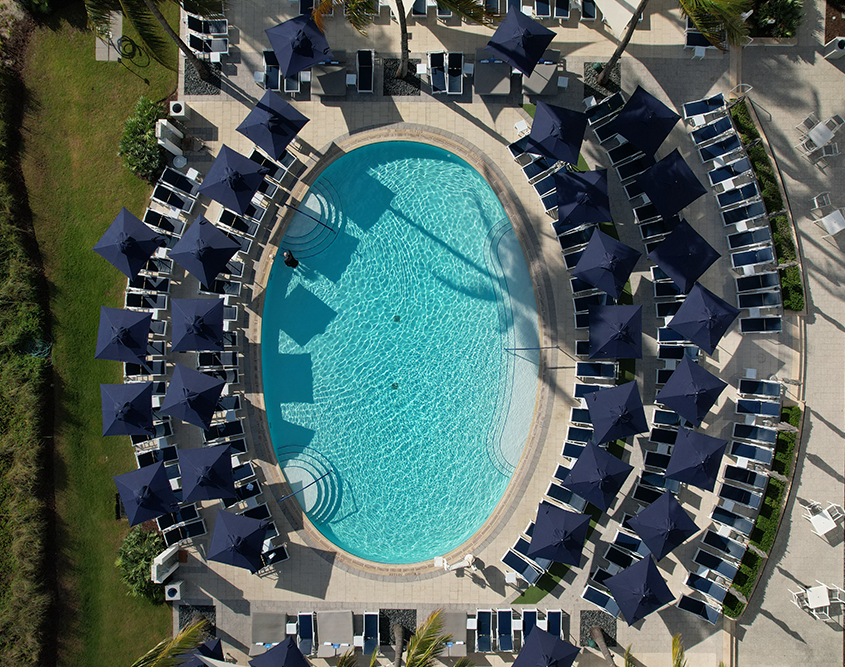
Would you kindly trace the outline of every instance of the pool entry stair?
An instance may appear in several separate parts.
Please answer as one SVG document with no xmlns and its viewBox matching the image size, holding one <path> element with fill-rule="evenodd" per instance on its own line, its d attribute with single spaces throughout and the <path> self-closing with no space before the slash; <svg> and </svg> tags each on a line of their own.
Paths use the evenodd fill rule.
<svg viewBox="0 0 845 667">
<path fill-rule="evenodd" d="M 298 445 L 286 445 L 276 448 L 278 460 L 293 491 L 296 492 L 315 480 L 319 480 L 303 492 L 306 498 L 300 497 L 300 502 L 305 508 L 312 520 L 321 523 L 329 521 L 340 505 L 340 496 L 339 479 L 329 461 L 318 451 L 310 447 Z M 313 504 L 303 501 L 313 499 Z"/>
<path fill-rule="evenodd" d="M 333 185 L 326 179 L 319 179 L 310 189 L 302 202 L 286 205 L 295 210 L 294 214 L 282 240 L 282 247 L 291 250 L 296 257 L 301 259 L 315 256 L 325 251 L 334 241 L 340 231 L 343 219 L 343 213 L 339 198 Z"/>
</svg>

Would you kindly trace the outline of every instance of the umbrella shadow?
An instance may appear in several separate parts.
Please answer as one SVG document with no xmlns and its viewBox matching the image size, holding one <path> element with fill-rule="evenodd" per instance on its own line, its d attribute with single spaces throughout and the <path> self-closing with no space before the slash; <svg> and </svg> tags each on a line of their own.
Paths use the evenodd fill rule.
<svg viewBox="0 0 845 667">
<path fill-rule="evenodd" d="M 292 313 L 300 313 L 299 317 L 290 317 L 283 320 L 280 328 L 301 347 L 306 346 L 314 337 L 325 333 L 331 323 L 337 315 L 336 311 L 300 284 L 291 291 L 280 306 Z"/>
<path fill-rule="evenodd" d="M 325 599 L 327 589 L 330 582 L 335 565 L 335 553 L 296 543 L 290 543 L 287 548 L 290 557 L 288 561 L 281 563 L 276 570 L 277 576 L 275 587 L 318 599 Z M 298 564 L 295 568 L 292 564 Z M 307 572 L 307 576 L 302 575 Z"/>
</svg>

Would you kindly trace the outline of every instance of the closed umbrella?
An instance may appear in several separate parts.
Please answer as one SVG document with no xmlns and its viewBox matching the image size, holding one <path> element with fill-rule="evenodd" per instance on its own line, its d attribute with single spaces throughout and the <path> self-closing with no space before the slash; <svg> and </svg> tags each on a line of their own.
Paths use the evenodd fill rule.
<svg viewBox="0 0 845 667">
<path fill-rule="evenodd" d="M 212 535 L 208 550 L 208 560 L 227 564 L 246 569 L 254 573 L 263 567 L 263 561 L 261 556 L 269 524 L 264 521 L 228 512 L 224 510 L 218 510 Z"/>
<path fill-rule="evenodd" d="M 571 667 L 580 650 L 579 648 L 540 628 L 535 627 L 525 641 L 518 655 L 513 663 L 513 667 Z"/>
<path fill-rule="evenodd" d="M 693 520 L 676 499 L 673 494 L 667 491 L 663 495 L 640 512 L 628 522 L 629 527 L 637 533 L 656 560 L 660 560 L 696 533 L 698 528 Z"/>
<path fill-rule="evenodd" d="M 615 118 L 609 122 L 608 127 L 626 139 L 636 148 L 648 156 L 653 156 L 680 118 L 678 114 L 639 86 L 632 95 Z"/>
<path fill-rule="evenodd" d="M 621 385 L 604 389 L 589 393 L 585 398 L 594 430 L 593 441 L 598 444 L 624 438 L 648 431 L 648 427 L 641 398 L 636 381 L 632 381 Z"/>
<path fill-rule="evenodd" d="M 721 255 L 683 219 L 666 238 L 656 246 L 648 256 L 653 261 L 667 274 L 684 294 L 688 293 L 696 282 Z"/>
<path fill-rule="evenodd" d="M 606 358 L 618 359 L 635 358 L 642 358 L 642 306 L 615 305 L 617 306 L 594 306 L 589 309 L 589 359 Z"/>
<path fill-rule="evenodd" d="M 129 278 L 133 279 L 146 264 L 149 259 L 160 246 L 164 245 L 164 238 L 156 233 L 123 207 L 112 223 L 94 247 L 94 251 L 103 257 Z"/>
<path fill-rule="evenodd" d="M 594 505 L 602 511 L 606 511 L 613 501 L 633 468 L 597 445 L 589 443 L 584 450 L 561 485 Z"/>
<path fill-rule="evenodd" d="M 101 306 L 97 342 L 95 352 L 95 358 L 135 363 L 143 363 L 147 353 L 148 339 L 152 317 L 151 313 L 132 311 Z"/>
<path fill-rule="evenodd" d="M 535 67 L 554 38 L 555 33 L 523 13 L 518 6 L 511 4 L 506 15 L 485 47 L 486 52 L 498 57 L 527 76 L 531 75 Z"/>
<path fill-rule="evenodd" d="M 621 572 L 604 580 L 604 584 L 611 594 L 628 624 L 632 625 L 648 615 L 674 600 L 673 596 L 651 556 L 646 556 Z"/>
<path fill-rule="evenodd" d="M 626 245 L 595 228 L 589 242 L 574 269 L 572 275 L 605 292 L 615 299 L 619 298 L 629 277 L 642 253 Z"/>
<path fill-rule="evenodd" d="M 215 378 L 177 363 L 159 411 L 163 414 L 168 414 L 204 429 L 208 428 L 225 383 L 222 379 Z"/>
<path fill-rule="evenodd" d="M 171 487 L 163 461 L 157 463 L 113 477 L 117 487 L 130 524 L 132 526 L 151 520 L 178 510 L 179 502 Z"/>
<path fill-rule="evenodd" d="M 660 215 L 665 218 L 669 218 L 705 194 L 706 190 L 676 148 L 667 156 L 659 161 L 636 178 L 637 183 L 648 196 Z"/>
<path fill-rule="evenodd" d="M 678 432 L 665 475 L 666 479 L 671 479 L 713 492 L 721 464 L 722 457 L 727 446 L 727 441 L 681 427 Z"/>
<path fill-rule="evenodd" d="M 538 101 L 532 126 L 528 139 L 528 151 L 571 164 L 578 164 L 580 150 L 587 124 L 586 114 L 551 105 Z"/>
<path fill-rule="evenodd" d="M 692 360 L 685 356 L 672 373 L 664 386 L 658 393 L 655 400 L 673 411 L 694 425 L 698 426 L 716 401 L 727 384 Z"/>
<path fill-rule="evenodd" d="M 606 168 L 593 171 L 579 172 L 558 171 L 553 176 L 556 192 L 558 211 L 558 221 L 553 224 L 557 235 L 587 224 L 613 221 L 610 214 Z"/>
<path fill-rule="evenodd" d="M 219 298 L 203 299 L 171 299 L 171 321 L 172 341 L 171 348 L 173 352 L 190 351 L 222 351 L 224 348 L 223 333 L 224 300 Z"/>
<path fill-rule="evenodd" d="M 251 201 L 269 170 L 228 147 L 223 145 L 199 188 L 199 192 L 218 202 L 227 208 L 241 215 L 245 213 Z"/>
<path fill-rule="evenodd" d="M 267 90 L 259 101 L 237 128 L 238 132 L 244 135 L 266 152 L 272 158 L 277 160 L 285 153 L 285 149 L 297 134 L 310 120 L 296 110 L 292 105 L 275 92 Z"/>
<path fill-rule="evenodd" d="M 703 349 L 709 354 L 713 354 L 718 343 L 738 316 L 740 311 L 735 307 L 714 294 L 702 286 L 696 283 L 669 323 L 669 327 Z"/>
<path fill-rule="evenodd" d="M 264 31 L 267 36 L 278 61 L 281 73 L 284 78 L 288 78 L 316 64 L 332 60 L 333 56 L 325 36 L 318 27 L 310 14 L 297 16 Z"/>
<path fill-rule="evenodd" d="M 203 216 L 199 216 L 170 251 L 170 257 L 198 279 L 202 285 L 209 287 L 220 272 L 225 269 L 229 261 L 240 249 L 240 245 L 216 227 Z"/>
<path fill-rule="evenodd" d="M 580 562 L 583 547 L 586 539 L 590 521 L 590 515 L 571 512 L 545 502 L 541 502 L 538 507 L 536 521 L 527 554 L 529 558 L 543 558 L 565 564 L 577 566 Z"/>
<path fill-rule="evenodd" d="M 184 502 L 192 502 L 219 499 L 233 499 L 237 497 L 235 492 L 231 453 L 228 444 L 216 445 L 218 446 L 178 450 L 178 457 L 181 475 Z"/>
<path fill-rule="evenodd" d="M 309 667 L 309 664 L 300 650 L 297 645 L 294 637 L 288 636 L 287 638 L 274 646 L 264 653 L 249 660 L 250 667 Z"/>
<path fill-rule="evenodd" d="M 153 433 L 152 414 L 152 382 L 147 382 L 120 384 L 101 384 L 101 395 L 103 426 L 103 436 L 132 435 L 147 435 Z"/>
</svg>

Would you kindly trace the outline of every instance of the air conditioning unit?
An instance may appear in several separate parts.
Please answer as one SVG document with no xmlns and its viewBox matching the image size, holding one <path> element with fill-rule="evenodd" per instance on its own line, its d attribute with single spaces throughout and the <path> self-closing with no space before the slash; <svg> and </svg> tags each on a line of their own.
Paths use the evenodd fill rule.
<svg viewBox="0 0 845 667">
<path fill-rule="evenodd" d="M 182 598 L 182 581 L 174 581 L 176 582 L 171 582 L 164 585 L 165 601 L 170 602 L 180 601 Z"/>
<path fill-rule="evenodd" d="M 191 115 L 190 108 L 183 101 L 170 101 L 170 117 L 178 119 L 189 120 Z"/>
</svg>

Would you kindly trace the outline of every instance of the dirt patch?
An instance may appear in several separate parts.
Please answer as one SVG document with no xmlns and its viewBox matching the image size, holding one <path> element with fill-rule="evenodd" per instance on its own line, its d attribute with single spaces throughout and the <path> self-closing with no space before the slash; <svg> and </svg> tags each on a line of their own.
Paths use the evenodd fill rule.
<svg viewBox="0 0 845 667">
<path fill-rule="evenodd" d="M 834 7 L 830 2 L 826 2 L 825 9 L 825 31 L 824 42 L 825 44 L 837 37 L 845 37 L 845 12 Z"/>
</svg>

